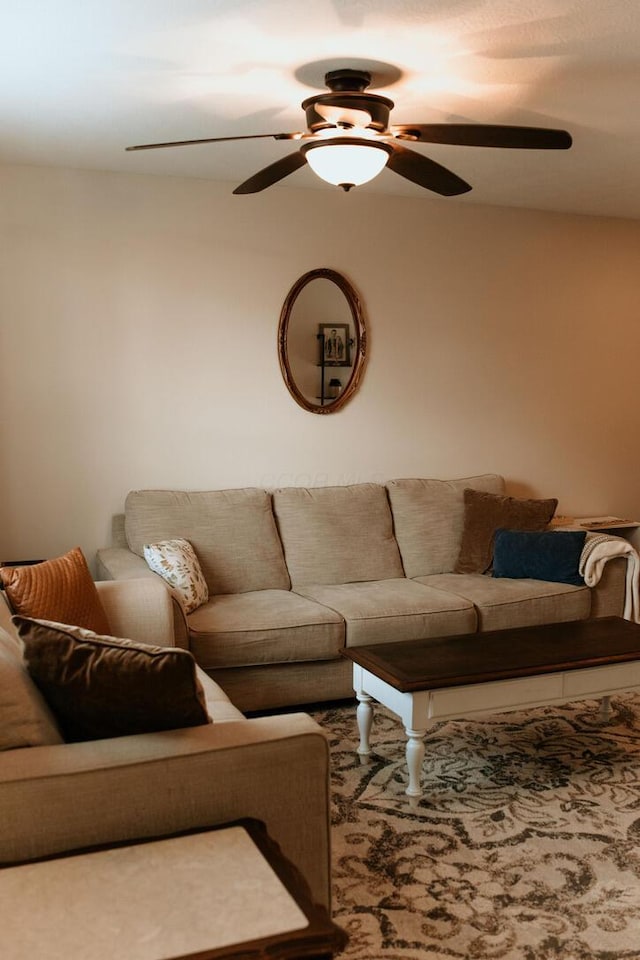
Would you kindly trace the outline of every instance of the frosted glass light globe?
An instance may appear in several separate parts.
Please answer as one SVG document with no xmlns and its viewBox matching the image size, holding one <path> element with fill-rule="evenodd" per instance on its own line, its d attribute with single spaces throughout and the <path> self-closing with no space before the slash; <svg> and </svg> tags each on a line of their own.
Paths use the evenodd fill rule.
<svg viewBox="0 0 640 960">
<path fill-rule="evenodd" d="M 388 160 L 391 151 L 386 145 L 377 143 L 329 141 L 309 144 L 303 148 L 307 162 L 318 176 L 329 183 L 341 186 L 346 190 L 374 179 L 382 171 Z"/>
</svg>

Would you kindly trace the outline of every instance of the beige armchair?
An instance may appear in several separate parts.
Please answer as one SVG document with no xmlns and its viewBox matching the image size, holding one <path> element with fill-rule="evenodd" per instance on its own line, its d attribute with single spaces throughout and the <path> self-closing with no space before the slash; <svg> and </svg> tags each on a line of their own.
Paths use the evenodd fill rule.
<svg viewBox="0 0 640 960">
<path fill-rule="evenodd" d="M 329 775 L 328 745 L 321 728 L 304 713 L 245 719 L 217 684 L 200 671 L 212 725 L 86 742 L 23 747 L 0 751 L 0 864 L 5 865 L 93 845 L 157 836 L 249 817 L 264 821 L 269 833 L 305 877 L 317 902 L 330 906 Z M 161 583 L 147 579 L 99 582 L 98 588 L 114 634 L 153 644 L 174 645 L 171 597 Z M 0 626 L 13 634 L 9 612 L 3 599 L 0 603 Z"/>
</svg>

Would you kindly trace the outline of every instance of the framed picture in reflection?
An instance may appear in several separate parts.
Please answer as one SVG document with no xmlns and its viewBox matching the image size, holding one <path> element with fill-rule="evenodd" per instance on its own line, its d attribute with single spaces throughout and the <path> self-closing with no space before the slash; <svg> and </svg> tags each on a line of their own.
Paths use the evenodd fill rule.
<svg viewBox="0 0 640 960">
<path fill-rule="evenodd" d="M 351 366 L 350 351 L 351 344 L 349 324 L 337 324 L 319 324 L 320 362 L 327 366 Z"/>
</svg>

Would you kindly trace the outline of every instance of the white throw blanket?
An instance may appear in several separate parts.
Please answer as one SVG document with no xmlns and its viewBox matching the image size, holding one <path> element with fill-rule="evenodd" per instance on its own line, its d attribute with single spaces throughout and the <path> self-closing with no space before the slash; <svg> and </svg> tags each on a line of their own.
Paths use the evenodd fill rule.
<svg viewBox="0 0 640 960">
<path fill-rule="evenodd" d="M 611 559 L 619 557 L 626 558 L 627 565 L 624 618 L 636 622 L 640 622 L 640 556 L 633 546 L 624 539 L 603 534 L 587 537 L 581 556 L 579 567 L 579 571 L 588 586 L 593 587 L 598 583 L 602 575 L 605 564 Z"/>
</svg>

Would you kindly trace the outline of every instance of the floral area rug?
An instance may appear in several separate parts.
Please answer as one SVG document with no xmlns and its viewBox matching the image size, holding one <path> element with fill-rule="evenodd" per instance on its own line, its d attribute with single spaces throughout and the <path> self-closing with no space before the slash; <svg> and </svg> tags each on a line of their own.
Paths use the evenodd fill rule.
<svg viewBox="0 0 640 960">
<path fill-rule="evenodd" d="M 370 763 L 362 765 L 356 753 L 358 739 L 354 704 L 314 710 L 312 714 L 330 735 L 332 762 L 332 826 L 335 919 L 351 936 L 342 960 L 558 960 L 620 960 L 640 957 L 640 696 L 626 695 L 612 699 L 611 720 L 603 723 L 595 700 L 436 724 L 429 732 L 423 774 L 424 796 L 417 802 L 406 797 L 405 737 L 401 723 L 385 708 L 375 706 Z"/>
</svg>

